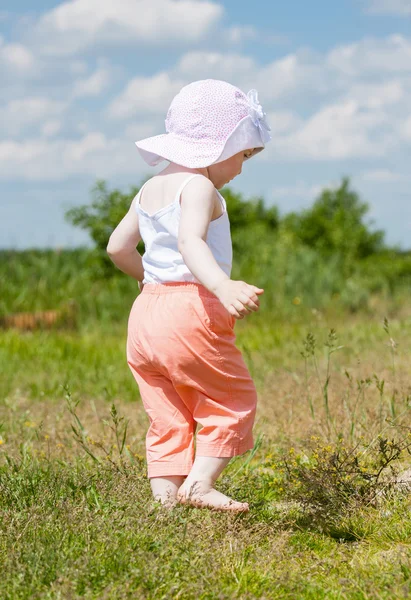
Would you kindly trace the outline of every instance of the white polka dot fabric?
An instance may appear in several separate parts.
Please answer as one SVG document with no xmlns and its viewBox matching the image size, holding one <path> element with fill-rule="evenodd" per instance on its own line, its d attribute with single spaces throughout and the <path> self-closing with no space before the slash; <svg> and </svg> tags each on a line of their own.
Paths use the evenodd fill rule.
<svg viewBox="0 0 411 600">
<path fill-rule="evenodd" d="M 149 165 L 156 165 L 164 159 L 189 168 L 202 168 L 226 159 L 240 151 L 252 148 L 264 148 L 264 143 L 271 138 L 261 105 L 256 104 L 256 91 L 254 90 L 253 100 L 239 89 L 224 81 L 209 79 L 195 82 L 183 87 L 173 100 L 168 111 L 165 123 L 167 133 L 135 142 L 140 154 Z"/>
</svg>

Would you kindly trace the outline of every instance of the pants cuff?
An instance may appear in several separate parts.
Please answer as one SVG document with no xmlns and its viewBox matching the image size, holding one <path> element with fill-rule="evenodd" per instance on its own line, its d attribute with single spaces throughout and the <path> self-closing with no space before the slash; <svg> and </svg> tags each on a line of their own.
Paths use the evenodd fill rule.
<svg viewBox="0 0 411 600">
<path fill-rule="evenodd" d="M 234 443 L 222 445 L 216 445 L 198 442 L 197 441 L 196 448 L 196 455 L 200 456 L 213 457 L 232 457 L 237 456 L 243 454 L 254 447 L 253 439 L 249 439 L 238 443 Z"/>
<path fill-rule="evenodd" d="M 156 477 L 171 476 L 187 476 L 192 468 L 192 463 L 183 465 L 179 464 L 174 464 L 173 462 L 167 463 L 153 463 L 147 465 L 148 478 Z"/>
</svg>

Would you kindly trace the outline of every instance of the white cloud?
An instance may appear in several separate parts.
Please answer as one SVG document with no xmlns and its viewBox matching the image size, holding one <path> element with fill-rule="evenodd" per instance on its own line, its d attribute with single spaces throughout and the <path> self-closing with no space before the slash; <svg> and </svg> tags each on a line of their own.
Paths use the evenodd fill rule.
<svg viewBox="0 0 411 600">
<path fill-rule="evenodd" d="M 387 116 L 381 111 L 365 111 L 354 101 L 330 105 L 320 110 L 305 122 L 299 130 L 287 136 L 278 136 L 268 149 L 270 150 L 262 155 L 266 160 L 272 158 L 273 154 L 294 159 L 325 160 L 338 160 L 350 158 L 377 157 L 384 155 L 393 142 L 392 135 L 384 132 L 380 132 L 379 128 L 387 123 Z"/>
<path fill-rule="evenodd" d="M 16 135 L 33 126 L 44 126 L 45 120 L 49 121 L 51 117 L 60 116 L 66 110 L 67 104 L 63 102 L 51 100 L 44 97 L 27 97 L 22 99 L 14 100 L 1 107 L 2 121 L 1 129 L 9 135 Z"/>
<path fill-rule="evenodd" d="M 290 55 L 268 65 L 256 73 L 256 80 L 262 84 L 256 86 L 269 108 L 275 102 L 276 107 L 287 106 L 288 114 L 282 116 L 280 111 L 267 111 L 274 138 L 263 155 L 263 160 L 270 160 L 274 157 L 303 160 L 341 160 L 371 157 L 383 157 L 385 152 L 400 148 L 403 140 L 411 140 L 411 118 L 405 120 L 411 112 L 411 81 L 409 75 L 411 68 L 411 41 L 401 36 L 392 36 L 381 40 L 366 40 L 334 49 L 327 55 L 321 57 L 304 53 Z M 300 107 L 306 112 L 308 103 L 313 107 L 310 115 L 302 119 L 295 110 L 288 109 L 296 105 L 299 97 L 305 98 Z"/>
<path fill-rule="evenodd" d="M 297 94 L 304 90 L 304 94 L 324 94 L 331 89 L 332 83 L 327 76 L 326 70 L 320 61 L 320 57 L 313 53 L 307 52 L 300 52 L 302 53 L 290 54 L 263 67 L 253 75 L 256 83 L 256 88 L 262 92 L 267 100 L 280 100 Z"/>
<path fill-rule="evenodd" d="M 45 123 L 44 124 L 40 132 L 44 135 L 42 136 L 49 138 L 53 137 L 58 134 L 61 130 L 62 129 L 62 125 L 61 121 L 57 120 L 50 120 Z"/>
<path fill-rule="evenodd" d="M 60 139 L 56 140 L 30 139 L 19 142 L 8 140 L 0 142 L 0 180 L 22 179 L 28 181 L 57 181 L 66 179 L 74 175 L 87 175 L 97 178 L 107 178 L 121 174 L 136 176 L 141 165 L 134 145 L 128 141 L 108 138 L 100 132 L 92 132 L 77 140 Z"/>
<path fill-rule="evenodd" d="M 257 88 L 265 102 L 279 101 L 299 93 L 303 88 L 307 94 L 310 89 L 317 94 L 323 94 L 333 86 L 328 80 L 326 70 L 320 62 L 320 57 L 311 52 L 304 52 L 288 55 L 265 66 L 258 65 L 253 58 L 242 54 L 234 53 L 204 52 L 196 51 L 183 55 L 176 66 L 172 71 L 172 76 L 182 76 L 188 80 L 205 78 L 209 77 L 228 80 L 242 89 L 246 92 L 252 88 Z"/>
<path fill-rule="evenodd" d="M 403 125 L 402 131 L 405 138 L 407 140 L 411 142 L 411 116 L 406 119 L 406 120 Z"/>
<path fill-rule="evenodd" d="M 123 92 L 109 104 L 107 114 L 112 117 L 125 119 L 131 118 L 141 112 L 164 115 L 175 94 L 192 79 L 211 77 L 231 80 L 246 91 L 260 82 L 263 87 L 260 96 L 264 101 L 285 97 L 289 91 L 297 91 L 304 81 L 310 80 L 315 87 L 318 83 L 313 76 L 313 69 L 307 60 L 304 64 L 303 57 L 291 55 L 273 63 L 267 67 L 260 68 L 251 57 L 235 53 L 224 54 L 213 52 L 191 52 L 183 55 L 173 69 L 169 73 L 161 72 L 149 77 L 136 77 L 129 82 Z M 72 78 L 74 74 L 81 76 L 67 87 L 57 75 L 55 79 L 60 94 L 71 102 L 77 98 L 84 96 L 98 95 L 107 88 L 110 82 L 111 72 L 104 63 L 92 74 L 87 74 L 87 63 L 83 60 L 68 60 L 64 66 Z M 43 81 L 41 71 L 46 76 L 54 77 L 53 61 L 43 58 L 39 62 L 40 68 L 35 69 L 37 81 Z M 272 86 L 272 78 L 267 76 L 274 74 L 277 78 L 277 85 Z M 317 64 L 314 69 L 319 73 Z M 48 85 L 48 89 L 52 90 L 53 86 Z M 57 60 L 61 65 L 61 57 Z"/>
<path fill-rule="evenodd" d="M 211 77 L 217 79 L 228 79 L 232 81 L 249 77 L 251 73 L 255 72 L 258 68 L 254 60 L 250 57 L 239 54 L 230 53 L 226 54 L 214 52 L 206 52 L 194 51 L 183 55 L 180 59 L 173 72 L 176 77 L 182 76 L 188 79 L 199 79 Z"/>
<path fill-rule="evenodd" d="M 371 83 L 363 82 L 355 83 L 347 92 L 347 98 L 356 101 L 359 105 L 367 107 L 371 109 L 377 109 L 397 104 L 401 102 L 405 98 L 406 94 L 403 83 L 396 78 L 395 80 L 387 80 L 381 83 Z"/>
<path fill-rule="evenodd" d="M 367 74 L 373 74 L 379 78 L 386 73 L 407 72 L 411 72 L 411 41 L 400 35 L 393 35 L 383 39 L 365 39 L 352 44 L 340 46 L 331 51 L 327 58 L 327 64 L 336 71 L 351 77 L 363 77 Z"/>
<path fill-rule="evenodd" d="M 271 130 L 271 135 L 275 136 L 278 134 L 282 134 L 297 130 L 303 123 L 303 119 L 293 112 L 288 110 L 284 110 L 282 111 L 273 111 L 267 113 L 267 120 L 270 126 Z"/>
<path fill-rule="evenodd" d="M 360 178 L 366 181 L 382 183 L 388 183 L 400 181 L 404 179 L 404 176 L 401 174 L 388 169 L 381 168 L 383 169 L 377 169 L 369 170 L 363 173 Z"/>
<path fill-rule="evenodd" d="M 97 132 L 111 140 L 109 132 L 115 120 L 122 121 L 125 148 L 131 139 L 138 139 L 164 131 L 164 119 L 171 100 L 179 90 L 191 80 L 211 77 L 229 80 L 246 92 L 255 86 L 272 129 L 273 140 L 262 155 L 262 160 L 336 161 L 386 156 L 411 140 L 411 84 L 409 73 L 411 66 L 411 41 L 403 36 L 392 36 L 382 39 L 368 39 L 335 48 L 329 53 L 322 54 L 303 50 L 260 66 L 252 57 L 239 53 L 194 51 L 183 54 L 171 70 L 131 78 L 121 93 L 113 99 L 102 113 L 96 111 L 92 114 L 82 107 L 76 116 L 74 100 L 82 96 L 99 95 L 110 83 L 112 68 L 101 62 L 93 73 L 89 73 L 85 60 L 63 59 L 69 74 L 69 86 L 60 82 L 56 85 L 70 108 L 70 113 L 59 112 L 58 103 L 41 105 L 23 105 L 5 104 L 9 135 L 28 128 L 29 136 L 41 134 L 42 138 L 31 142 L 31 149 L 47 140 L 48 144 L 60 142 L 59 154 L 71 157 L 68 146 L 76 156 L 72 140 L 57 140 L 56 136 L 66 131 L 69 123 L 71 134 L 80 136 L 76 143 L 89 155 L 104 154 L 104 148 L 88 147 L 90 143 L 98 144 Z M 37 166 L 40 174 L 47 179 L 47 169 Z M 9 162 L 17 159 L 11 150 Z M 26 156 L 27 147 L 23 146 L 22 156 Z M 88 8 L 90 0 L 84 0 L 84 6 Z M 106 115 L 113 121 L 103 120 Z M 51 179 L 56 170 L 51 169 Z"/>
<path fill-rule="evenodd" d="M 131 124 L 126 127 L 124 134 L 126 138 L 135 141 L 139 140 L 159 134 L 164 132 L 164 120 L 161 122 L 146 120 L 145 121 Z"/>
<path fill-rule="evenodd" d="M 137 77 L 132 79 L 128 84 L 126 88 L 108 107 L 107 114 L 112 118 L 123 119 L 132 117 L 139 112 L 160 113 L 165 113 L 175 95 L 181 88 L 185 82 L 177 80 L 172 80 L 168 74 L 163 72 L 151 77 Z"/>
<path fill-rule="evenodd" d="M 78 80 L 74 83 L 72 95 L 73 100 L 75 98 L 91 96 L 98 96 L 109 86 L 111 79 L 109 71 L 107 68 L 101 67 L 88 77 Z"/>
<path fill-rule="evenodd" d="M 108 67 L 107 61 L 99 61 L 99 65 L 94 75 L 89 73 L 89 67 L 86 60 L 73 59 L 69 57 L 47 57 L 41 56 L 40 48 L 30 47 L 26 44 L 19 43 L 7 44 L 0 35 L 0 80 L 7 80 L 7 85 L 0 86 L 0 102 L 14 101 L 17 97 L 45 94 L 55 97 L 64 97 L 64 101 L 73 95 L 73 90 L 80 95 L 91 95 L 96 88 L 103 87 L 104 80 L 109 78 L 113 69 Z"/>
<path fill-rule="evenodd" d="M 244 25 L 242 26 L 232 26 L 226 30 L 225 29 L 224 35 L 229 43 L 237 44 L 249 40 L 253 40 L 257 38 L 258 34 L 257 29 L 250 25 Z"/>
<path fill-rule="evenodd" d="M 65 156 L 68 161 L 75 163 L 83 160 L 89 155 L 95 151 L 104 150 L 107 142 L 105 136 L 99 132 L 93 132 L 86 135 L 83 139 L 73 142 L 67 143 L 65 149 Z"/>
<path fill-rule="evenodd" d="M 249 41 L 258 41 L 256 42 L 270 45 L 275 44 L 285 44 L 289 42 L 288 38 L 284 35 L 278 34 L 267 33 L 250 25 L 234 25 L 224 30 L 222 33 L 225 43 L 237 45 Z"/>
<path fill-rule="evenodd" d="M 0 36 L 0 66 L 12 72 L 16 70 L 23 73 L 35 67 L 35 57 L 29 48 L 19 43 L 6 44 Z"/>
<path fill-rule="evenodd" d="M 385 14 L 403 16 L 407 16 L 411 15 L 411 0 L 368 0 L 368 12 L 372 14 Z"/>
<path fill-rule="evenodd" d="M 156 45 L 190 43 L 197 42 L 208 34 L 221 18 L 224 11 L 222 5 L 208 0 L 120 0 L 72 0 L 59 5 L 44 15 L 37 24 L 34 30 L 34 39 L 42 41 L 42 52 L 57 55 L 73 54 L 100 43 L 117 45 L 142 43 Z"/>
<path fill-rule="evenodd" d="M 84 75 L 87 73 L 88 69 L 87 62 L 83 60 L 71 60 L 69 64 L 69 68 L 70 72 L 74 75 Z"/>
<path fill-rule="evenodd" d="M 85 121 L 79 121 L 77 122 L 76 122 L 74 130 L 77 133 L 81 133 L 79 134 L 84 135 L 90 131 L 90 126 L 89 122 Z"/>
</svg>

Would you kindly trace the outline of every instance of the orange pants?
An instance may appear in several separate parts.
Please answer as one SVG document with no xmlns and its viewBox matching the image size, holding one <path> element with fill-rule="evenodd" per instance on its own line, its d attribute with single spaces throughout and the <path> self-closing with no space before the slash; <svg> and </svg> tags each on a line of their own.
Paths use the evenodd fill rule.
<svg viewBox="0 0 411 600">
<path fill-rule="evenodd" d="M 256 410 L 256 390 L 240 351 L 236 347 L 233 329 L 235 320 L 212 293 L 199 283 L 146 284 L 134 303 L 129 316 L 127 346 L 127 361 L 139 387 L 143 404 L 151 423 L 146 438 L 148 476 L 187 475 L 192 467 L 194 456 L 194 436 L 198 423 L 202 426 L 196 437 L 196 451 L 199 456 L 230 457 L 242 454 L 253 447 L 252 429 Z"/>
</svg>

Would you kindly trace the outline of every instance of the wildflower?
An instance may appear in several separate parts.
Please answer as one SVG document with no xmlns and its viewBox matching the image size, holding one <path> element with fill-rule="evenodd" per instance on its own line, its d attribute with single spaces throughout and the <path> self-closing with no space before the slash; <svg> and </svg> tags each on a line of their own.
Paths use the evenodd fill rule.
<svg viewBox="0 0 411 600">
<path fill-rule="evenodd" d="M 50 437 L 50 436 L 46 434 L 45 437 L 45 439 L 49 439 Z"/>
<path fill-rule="evenodd" d="M 291 302 L 295 305 L 300 305 L 301 303 L 301 298 L 299 297 L 294 297 L 293 301 Z"/>
<path fill-rule="evenodd" d="M 0 439 L 0 445 L 4 443 L 4 440 Z"/>
</svg>

